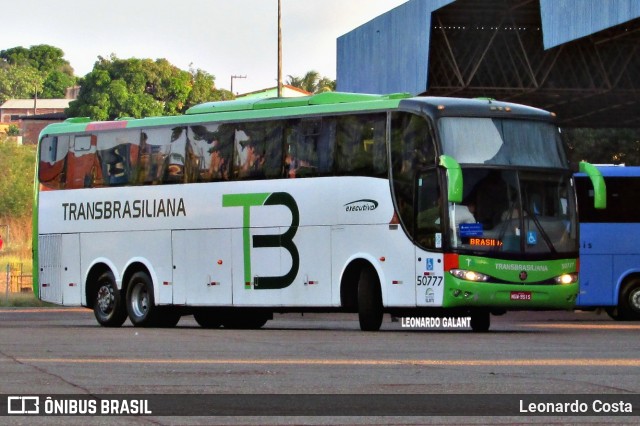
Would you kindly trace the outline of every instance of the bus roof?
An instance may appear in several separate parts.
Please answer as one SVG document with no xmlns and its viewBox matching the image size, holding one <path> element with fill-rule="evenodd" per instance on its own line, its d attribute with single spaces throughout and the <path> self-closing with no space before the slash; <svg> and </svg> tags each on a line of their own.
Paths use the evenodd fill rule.
<svg viewBox="0 0 640 426">
<path fill-rule="evenodd" d="M 404 99 L 411 95 L 405 93 L 401 93 L 386 95 L 381 95 L 335 92 L 326 92 L 310 96 L 291 98 L 244 99 L 229 101 L 222 101 L 203 103 L 190 108 L 186 111 L 185 115 L 232 111 L 269 109 L 321 105 L 349 104 Z"/>
<path fill-rule="evenodd" d="M 555 114 L 545 110 L 524 105 L 500 101 L 490 98 L 476 98 L 472 99 L 462 98 L 440 97 L 417 97 L 409 99 L 403 100 L 400 105 L 406 110 L 424 111 L 428 113 L 433 117 L 444 117 L 448 116 L 461 117 L 471 117 L 480 115 L 484 117 L 515 118 L 525 118 L 549 121 L 555 120 Z"/>
<path fill-rule="evenodd" d="M 471 116 L 480 114 L 484 116 L 504 116 L 538 118 L 552 118 L 551 113 L 535 108 L 487 99 L 467 99 L 436 97 L 413 97 L 406 93 L 400 93 L 384 95 L 335 92 L 326 92 L 310 96 L 295 98 L 243 99 L 229 101 L 206 102 L 189 108 L 184 115 L 141 118 L 142 119 L 124 118 L 111 121 L 96 122 L 84 117 L 71 118 L 62 123 L 55 123 L 48 126 L 41 132 L 41 136 L 58 134 L 91 132 L 101 130 L 115 130 L 129 128 L 196 124 L 209 121 L 216 122 L 243 120 L 299 117 L 307 115 L 339 113 L 393 109 L 399 106 L 406 110 L 427 113 L 434 117 L 447 116 Z"/>
<path fill-rule="evenodd" d="M 605 177 L 640 177 L 640 166 L 628 166 L 602 165 L 595 165 L 601 172 Z"/>
</svg>

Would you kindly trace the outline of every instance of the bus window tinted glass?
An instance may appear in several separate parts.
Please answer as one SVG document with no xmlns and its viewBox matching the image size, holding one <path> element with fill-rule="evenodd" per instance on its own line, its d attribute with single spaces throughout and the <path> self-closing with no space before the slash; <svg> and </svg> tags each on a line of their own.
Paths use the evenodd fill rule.
<svg viewBox="0 0 640 426">
<path fill-rule="evenodd" d="M 236 123 L 234 135 L 234 176 L 239 179 L 255 179 L 274 178 L 282 176 L 283 144 L 283 123 L 279 121 L 265 121 L 267 122 L 244 123 Z"/>
<path fill-rule="evenodd" d="M 338 175 L 355 175 L 379 177 L 387 177 L 387 166 L 385 145 L 386 135 L 386 114 L 368 114 L 366 115 L 359 115 L 345 116 L 336 118 L 337 124 L 336 133 L 337 137 L 336 158 Z"/>
<path fill-rule="evenodd" d="M 335 120 L 329 119 L 314 118 L 312 119 L 290 120 L 287 124 L 286 136 L 285 175 L 291 178 L 295 178 L 328 175 L 332 170 L 333 141 L 335 140 Z"/>
<path fill-rule="evenodd" d="M 154 128 L 143 130 L 140 136 L 140 143 L 136 183 L 145 184 L 157 184 L 163 182 L 163 178 L 167 169 L 166 164 L 169 162 L 168 157 L 171 152 L 171 144 L 173 132 L 171 128 Z"/>
<path fill-rule="evenodd" d="M 198 172 L 198 160 L 193 151 L 191 145 L 188 135 L 187 127 L 178 126 L 171 129 L 171 133 L 169 149 L 169 153 L 165 161 L 163 179 L 163 183 L 184 183 L 196 181 L 196 177 Z"/>
<path fill-rule="evenodd" d="M 441 137 L 444 154 L 450 155 L 462 164 L 474 164 L 528 166 L 556 168 L 566 168 L 567 164 L 560 137 L 557 127 L 549 123 L 533 121 L 506 119 L 462 117 L 446 117 L 439 120 L 438 127 Z"/>
<path fill-rule="evenodd" d="M 429 123 L 425 118 L 410 113 L 400 112 L 391 114 L 391 153 L 393 186 L 396 203 L 396 208 L 407 231 L 413 235 L 414 215 L 414 186 L 418 199 L 418 211 L 421 212 L 433 206 L 433 202 L 438 196 L 436 175 L 435 170 L 421 177 L 420 172 L 430 167 L 434 168 L 436 164 L 435 158 L 435 148 Z M 426 225 L 418 230 L 418 240 L 424 246 L 433 247 L 433 243 L 427 244 L 427 242 L 436 240 L 421 238 L 429 232 Z M 435 225 L 435 219 L 431 225 Z"/>
<path fill-rule="evenodd" d="M 199 158 L 197 177 L 198 181 L 211 181 L 228 180 L 230 175 L 231 170 L 233 147 L 233 140 L 235 132 L 233 126 L 226 124 L 209 124 L 205 125 L 196 125 L 190 127 L 190 134 L 191 146 L 195 155 Z"/>
<path fill-rule="evenodd" d="M 101 167 L 103 179 L 105 185 L 124 185 L 130 183 L 133 178 L 133 169 L 138 156 L 138 146 L 140 138 L 140 131 L 132 130 L 108 132 L 99 135 L 97 143 L 98 156 Z"/>
<path fill-rule="evenodd" d="M 639 222 L 639 216 L 638 211 L 640 204 L 640 177 L 605 177 L 605 181 L 607 192 L 607 205 L 606 209 L 595 209 L 593 190 L 591 182 L 587 177 L 575 177 L 576 189 L 578 198 L 579 214 L 580 221 L 584 223 L 635 223 Z"/>
<path fill-rule="evenodd" d="M 94 186 L 102 186 L 104 183 L 102 169 L 96 154 L 97 137 L 94 135 L 71 136 L 69 150 L 67 155 L 66 174 L 66 188 L 86 188 Z"/>
<path fill-rule="evenodd" d="M 61 189 L 64 185 L 65 160 L 69 147 L 69 136 L 50 136 L 42 139 L 40 149 L 39 172 L 39 180 L 46 188 L 55 189 Z"/>
<path fill-rule="evenodd" d="M 427 172 L 418 175 L 416 183 L 416 240 L 421 247 L 435 249 L 442 249 L 442 227 L 443 223 L 441 195 L 436 169 L 433 168 Z"/>
</svg>

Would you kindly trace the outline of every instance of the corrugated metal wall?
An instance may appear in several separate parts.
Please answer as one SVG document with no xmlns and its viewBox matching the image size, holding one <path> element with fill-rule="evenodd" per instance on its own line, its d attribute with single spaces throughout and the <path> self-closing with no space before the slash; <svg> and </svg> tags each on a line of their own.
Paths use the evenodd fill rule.
<svg viewBox="0 0 640 426">
<path fill-rule="evenodd" d="M 424 92 L 428 88 L 429 53 L 432 12 L 456 0 L 411 0 L 338 38 L 337 43 L 337 89 L 341 91 L 372 93 L 410 92 L 415 94 Z M 640 17 L 640 0 L 540 0 L 544 47 L 547 49 L 622 23 Z"/>
<path fill-rule="evenodd" d="M 427 86 L 429 47 L 431 24 L 431 12 L 454 1 L 455 0 L 412 0 L 342 36 L 337 41 L 337 89 L 341 91 L 368 93 L 388 93 L 401 92 L 420 93 L 425 91 Z"/>
<path fill-rule="evenodd" d="M 543 32 L 543 39 L 545 50 L 576 39 L 625 22 L 640 17 L 640 1 L 636 0 L 540 0 L 540 4 Z"/>
</svg>

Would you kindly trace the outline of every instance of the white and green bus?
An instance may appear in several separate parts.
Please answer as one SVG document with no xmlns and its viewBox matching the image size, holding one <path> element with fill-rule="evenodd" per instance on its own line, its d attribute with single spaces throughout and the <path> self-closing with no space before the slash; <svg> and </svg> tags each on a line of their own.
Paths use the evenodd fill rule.
<svg viewBox="0 0 640 426">
<path fill-rule="evenodd" d="M 182 315 L 193 315 L 202 327 L 259 328 L 279 312 L 355 312 L 363 330 L 378 330 L 385 312 L 395 316 L 469 316 L 473 330 L 488 330 L 491 316 L 511 310 L 572 309 L 578 292 L 578 229 L 572 173 L 552 114 L 533 108 L 489 100 L 327 93 L 302 98 L 212 102 L 193 107 L 181 116 L 94 122 L 78 118 L 45 127 L 40 138 L 34 214 L 34 291 L 46 302 L 91 308 L 102 326 L 121 326 L 128 317 L 135 326 L 175 326 Z M 582 164 L 595 183 L 595 203 L 602 202 L 603 183 L 595 168 Z"/>
</svg>

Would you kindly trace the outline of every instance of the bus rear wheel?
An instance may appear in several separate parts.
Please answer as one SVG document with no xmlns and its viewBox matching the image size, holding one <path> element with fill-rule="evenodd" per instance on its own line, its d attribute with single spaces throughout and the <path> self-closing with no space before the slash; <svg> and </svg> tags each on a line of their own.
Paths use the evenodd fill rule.
<svg viewBox="0 0 640 426">
<path fill-rule="evenodd" d="M 640 320 L 640 277 L 633 277 L 624 284 L 620 294 L 617 312 L 620 320 L 635 321 Z"/>
<path fill-rule="evenodd" d="M 157 319 L 160 313 L 158 308 L 154 304 L 154 300 L 153 285 L 151 280 L 147 274 L 143 272 L 136 272 L 130 279 L 127 289 L 126 304 L 129 317 L 133 325 L 137 327 L 148 327 L 160 324 Z"/>
<path fill-rule="evenodd" d="M 260 329 L 265 325 L 270 318 L 270 316 L 266 314 L 258 312 L 248 312 L 236 311 L 225 315 L 222 324 L 224 328 L 233 329 Z"/>
<path fill-rule="evenodd" d="M 215 328 L 219 328 L 222 326 L 222 322 L 219 316 L 214 312 L 210 310 L 203 310 L 201 311 L 194 312 L 193 316 L 196 321 L 201 327 L 211 329 Z"/>
<path fill-rule="evenodd" d="M 121 294 L 117 287 L 113 273 L 109 271 L 102 274 L 99 278 L 97 284 L 97 290 L 93 302 L 93 308 L 95 317 L 99 324 L 106 327 L 119 327 L 123 324 L 127 317 L 127 312 L 122 299 Z"/>
<path fill-rule="evenodd" d="M 382 323 L 383 315 L 383 310 L 381 290 L 379 282 L 375 273 L 371 268 L 365 268 L 361 271 L 358 286 L 358 314 L 360 327 L 362 331 L 378 331 Z"/>
</svg>

